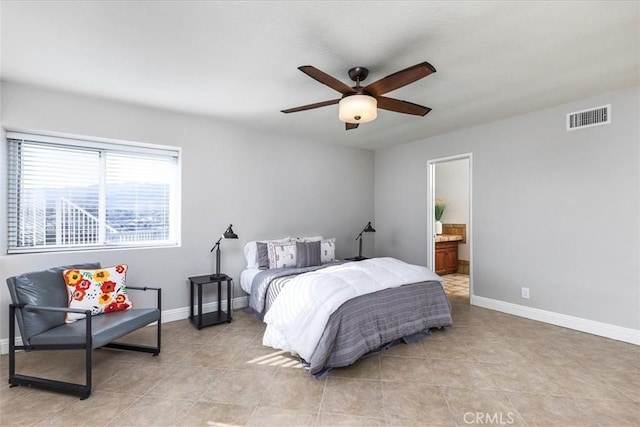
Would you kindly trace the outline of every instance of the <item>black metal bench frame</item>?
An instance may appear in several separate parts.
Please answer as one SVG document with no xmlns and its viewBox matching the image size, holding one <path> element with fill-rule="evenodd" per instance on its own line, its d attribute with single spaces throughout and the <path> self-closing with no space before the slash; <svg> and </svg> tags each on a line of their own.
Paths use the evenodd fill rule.
<svg viewBox="0 0 640 427">
<path fill-rule="evenodd" d="M 91 394 L 92 384 L 92 365 L 93 353 L 92 318 L 90 310 L 82 310 L 59 307 L 38 306 L 34 305 L 11 303 L 9 307 L 9 380 L 10 387 L 22 385 L 37 388 L 67 393 L 79 396 L 81 400 L 87 399 Z M 31 311 L 38 311 L 61 312 L 86 314 L 86 323 L 85 342 L 81 344 L 16 345 L 16 309 Z M 21 350 L 27 351 L 50 350 L 72 350 L 75 349 L 85 349 L 85 384 L 81 384 L 19 374 L 16 373 L 16 363 L 15 352 Z M 152 287 L 137 287 L 127 286 L 127 290 L 153 290 L 157 292 L 157 307 L 160 313 L 157 323 L 157 331 L 156 346 L 129 344 L 114 342 L 104 345 L 104 347 L 125 350 L 144 352 L 157 356 L 161 350 L 161 289 Z"/>
</svg>

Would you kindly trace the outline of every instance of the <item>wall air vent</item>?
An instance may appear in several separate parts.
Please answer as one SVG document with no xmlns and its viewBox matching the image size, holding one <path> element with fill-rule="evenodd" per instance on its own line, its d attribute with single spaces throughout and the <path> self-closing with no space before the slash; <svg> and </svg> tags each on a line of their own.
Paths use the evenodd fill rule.
<svg viewBox="0 0 640 427">
<path fill-rule="evenodd" d="M 585 110 L 569 113 L 568 112 L 566 122 L 567 124 L 567 131 L 601 125 L 607 124 L 611 124 L 611 104 L 596 107 Z"/>
</svg>

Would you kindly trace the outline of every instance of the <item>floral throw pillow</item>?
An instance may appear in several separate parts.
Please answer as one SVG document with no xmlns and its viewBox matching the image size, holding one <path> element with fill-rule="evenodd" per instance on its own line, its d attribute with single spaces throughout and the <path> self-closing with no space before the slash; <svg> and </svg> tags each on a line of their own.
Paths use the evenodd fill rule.
<svg viewBox="0 0 640 427">
<path fill-rule="evenodd" d="M 128 267 L 125 263 L 111 267 L 96 269 L 69 269 L 62 271 L 68 295 L 68 304 L 69 308 L 89 310 L 95 315 L 103 313 L 130 309 L 132 304 L 127 295 L 126 284 L 126 274 Z M 71 323 L 84 318 L 85 314 L 67 313 L 65 323 Z"/>
</svg>

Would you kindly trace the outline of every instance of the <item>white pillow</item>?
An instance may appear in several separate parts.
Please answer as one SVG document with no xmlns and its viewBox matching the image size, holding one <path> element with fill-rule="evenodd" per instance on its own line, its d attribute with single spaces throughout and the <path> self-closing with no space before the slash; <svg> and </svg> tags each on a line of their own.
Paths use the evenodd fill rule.
<svg viewBox="0 0 640 427">
<path fill-rule="evenodd" d="M 249 241 L 243 248 L 246 261 L 247 261 L 247 269 L 255 269 L 259 268 L 258 260 L 257 247 L 257 241 Z M 263 240 L 259 242 L 268 243 L 269 241 L 278 242 L 287 242 L 292 240 L 291 236 L 286 238 L 271 240 Z"/>
<path fill-rule="evenodd" d="M 313 236 L 311 237 L 305 237 L 299 238 L 299 241 L 304 242 L 310 242 L 321 241 L 323 240 L 323 236 Z"/>
<path fill-rule="evenodd" d="M 324 263 L 332 262 L 336 260 L 335 253 L 335 238 L 328 239 L 321 239 L 321 262 Z"/>
<path fill-rule="evenodd" d="M 258 269 L 257 252 L 257 241 L 251 241 L 246 243 L 243 249 L 246 261 L 247 261 L 247 269 Z"/>
<path fill-rule="evenodd" d="M 293 240 L 285 242 L 277 242 L 271 241 L 267 242 L 269 262 L 269 268 L 296 267 L 297 261 L 297 243 Z"/>
</svg>

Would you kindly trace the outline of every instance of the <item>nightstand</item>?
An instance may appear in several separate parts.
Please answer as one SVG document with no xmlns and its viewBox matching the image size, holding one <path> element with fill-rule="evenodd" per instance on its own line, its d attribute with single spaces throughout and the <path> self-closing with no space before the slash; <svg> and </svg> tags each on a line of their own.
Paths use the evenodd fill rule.
<svg viewBox="0 0 640 427">
<path fill-rule="evenodd" d="M 229 323 L 232 321 L 231 314 L 231 288 L 232 278 L 224 274 L 218 276 L 214 275 L 206 275 L 189 277 L 190 287 L 190 314 L 189 318 L 192 323 L 198 330 L 204 327 L 226 322 Z M 203 309 L 202 290 L 203 286 L 209 284 L 217 284 L 217 311 L 203 313 Z M 227 285 L 227 305 L 226 313 L 222 308 L 222 284 L 224 281 Z M 194 289 L 197 285 L 198 291 L 198 314 L 194 316 Z"/>
</svg>

